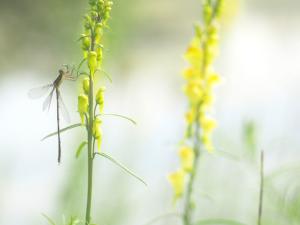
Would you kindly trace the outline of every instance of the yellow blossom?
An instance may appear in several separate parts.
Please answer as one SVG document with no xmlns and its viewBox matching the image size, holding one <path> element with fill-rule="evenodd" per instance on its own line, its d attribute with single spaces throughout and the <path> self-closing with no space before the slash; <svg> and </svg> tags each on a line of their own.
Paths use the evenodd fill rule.
<svg viewBox="0 0 300 225">
<path fill-rule="evenodd" d="M 184 87 L 184 91 L 185 93 L 189 98 L 192 102 L 199 101 L 203 95 L 203 89 L 202 85 L 201 80 L 190 80 Z"/>
<path fill-rule="evenodd" d="M 89 112 L 88 111 L 88 97 L 85 95 L 79 95 L 78 98 L 78 111 L 80 115 L 82 124 L 84 124 L 84 117 L 85 113 Z"/>
<path fill-rule="evenodd" d="M 190 109 L 187 113 L 186 111 L 185 118 L 188 125 L 189 125 L 193 123 L 195 119 L 195 111 L 192 109 Z"/>
<path fill-rule="evenodd" d="M 85 94 L 88 95 L 89 91 L 89 81 L 90 83 L 89 78 L 84 78 L 82 82 L 82 87 Z"/>
<path fill-rule="evenodd" d="M 97 53 L 94 51 L 90 51 L 88 55 L 88 66 L 90 70 L 92 75 L 94 75 L 97 69 Z"/>
<path fill-rule="evenodd" d="M 193 149 L 187 146 L 182 146 L 179 151 L 180 161 L 181 159 L 181 165 L 182 169 L 186 172 L 192 172 L 193 168 L 194 158 L 194 153 Z"/>
<path fill-rule="evenodd" d="M 202 116 L 201 118 L 200 116 L 200 122 L 202 129 L 204 133 L 211 133 L 212 131 L 216 126 L 217 125 L 215 120 L 211 118 L 206 116 Z"/>
<path fill-rule="evenodd" d="M 97 140 L 97 145 L 99 153 L 100 152 L 102 140 L 102 131 L 101 127 L 102 121 L 97 117 L 93 122 L 93 135 L 96 140 Z"/>
<path fill-rule="evenodd" d="M 105 87 L 100 87 L 98 91 L 97 90 L 96 98 L 96 102 L 99 106 L 100 113 L 104 112 L 103 111 L 104 103 L 104 95 Z"/>
<path fill-rule="evenodd" d="M 168 179 L 173 189 L 174 195 L 174 200 L 175 202 L 178 198 L 182 197 L 184 190 L 184 184 L 185 172 L 180 169 L 175 172 L 171 173 L 168 177 Z"/>
<path fill-rule="evenodd" d="M 210 134 L 203 134 L 201 137 L 201 139 L 202 143 L 208 152 L 212 152 L 214 149 L 214 147 L 212 143 Z"/>
</svg>

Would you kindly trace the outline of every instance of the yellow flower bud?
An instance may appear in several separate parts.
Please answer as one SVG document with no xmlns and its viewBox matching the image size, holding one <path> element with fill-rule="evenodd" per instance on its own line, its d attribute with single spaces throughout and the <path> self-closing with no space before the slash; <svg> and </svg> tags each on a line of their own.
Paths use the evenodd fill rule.
<svg viewBox="0 0 300 225">
<path fill-rule="evenodd" d="M 94 51 L 90 51 L 88 55 L 88 66 L 92 75 L 94 75 L 97 69 L 97 53 Z"/>
<path fill-rule="evenodd" d="M 84 78 L 82 82 L 82 86 L 85 94 L 88 95 L 89 93 L 89 81 L 90 83 L 89 78 Z"/>
<path fill-rule="evenodd" d="M 103 48 L 99 47 L 96 49 L 97 55 L 97 60 L 99 64 L 100 67 L 101 65 L 103 54 L 102 53 L 102 49 Z"/>
<path fill-rule="evenodd" d="M 214 147 L 211 140 L 210 134 L 203 134 L 201 137 L 201 139 L 202 143 L 208 152 L 212 152 L 214 149 Z"/>
<path fill-rule="evenodd" d="M 181 169 L 177 171 L 172 173 L 168 176 L 168 179 L 173 189 L 174 193 L 174 200 L 175 202 L 178 198 L 182 197 L 184 190 L 184 183 L 185 173 Z"/>
<path fill-rule="evenodd" d="M 198 102 L 202 97 L 204 93 L 201 80 L 191 80 L 186 86 L 185 84 L 184 91 L 186 95 L 187 95 L 191 102 Z"/>
<path fill-rule="evenodd" d="M 82 49 L 85 50 L 89 50 L 91 43 L 90 37 L 85 34 L 83 34 L 81 35 L 82 45 Z"/>
<path fill-rule="evenodd" d="M 100 152 L 102 140 L 102 132 L 101 127 L 102 121 L 98 118 L 96 118 L 93 123 L 93 135 L 96 140 L 97 140 L 97 145 L 99 153 Z"/>
<path fill-rule="evenodd" d="M 192 172 L 193 168 L 194 158 L 194 153 L 193 149 L 187 146 L 182 146 L 179 151 L 179 156 L 181 161 L 181 165 L 182 169 L 186 172 Z"/>
<path fill-rule="evenodd" d="M 188 125 L 189 125 L 193 123 L 195 119 L 195 111 L 192 109 L 190 110 L 187 112 L 186 111 L 185 118 Z"/>
<path fill-rule="evenodd" d="M 96 97 L 96 102 L 99 106 L 100 113 L 104 112 L 103 111 L 104 103 L 104 92 L 106 88 L 103 86 L 104 87 L 100 87 L 97 92 Z"/>
<path fill-rule="evenodd" d="M 85 95 L 79 95 L 78 98 L 78 111 L 80 115 L 82 124 L 84 124 L 84 117 L 85 113 L 89 112 L 88 111 L 88 97 Z"/>
<path fill-rule="evenodd" d="M 83 57 L 85 60 L 88 56 L 88 52 L 89 51 L 85 50 L 83 52 Z"/>
<path fill-rule="evenodd" d="M 215 120 L 209 117 L 205 116 L 201 116 L 200 119 L 201 128 L 202 128 L 204 133 L 206 133 L 210 134 L 216 126 L 217 124 Z"/>
<path fill-rule="evenodd" d="M 100 136 L 101 138 L 101 130 L 100 128 L 102 127 L 100 127 L 102 123 L 102 121 L 97 117 L 93 122 L 93 135 L 97 140 Z"/>
<path fill-rule="evenodd" d="M 221 79 L 219 75 L 215 73 L 213 73 L 209 75 L 207 79 L 208 79 L 207 81 L 208 85 L 212 86 L 213 85 L 219 83 Z"/>
</svg>

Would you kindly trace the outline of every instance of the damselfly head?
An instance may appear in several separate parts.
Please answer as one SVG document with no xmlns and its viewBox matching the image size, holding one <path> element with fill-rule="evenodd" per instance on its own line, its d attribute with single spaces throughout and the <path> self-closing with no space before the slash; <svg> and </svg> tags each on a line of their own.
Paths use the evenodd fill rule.
<svg viewBox="0 0 300 225">
<path fill-rule="evenodd" d="M 61 75 L 65 73 L 63 69 L 60 69 L 59 71 L 59 75 Z"/>
</svg>

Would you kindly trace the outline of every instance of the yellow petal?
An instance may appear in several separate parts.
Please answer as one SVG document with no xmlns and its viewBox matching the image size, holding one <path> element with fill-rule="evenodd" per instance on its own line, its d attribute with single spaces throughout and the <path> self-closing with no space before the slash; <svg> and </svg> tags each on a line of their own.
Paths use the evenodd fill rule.
<svg viewBox="0 0 300 225">
<path fill-rule="evenodd" d="M 193 168 L 194 160 L 194 153 L 193 149 L 187 146 L 182 146 L 179 151 L 180 161 L 181 159 L 181 166 L 184 171 L 188 172 L 192 172 Z"/>
<path fill-rule="evenodd" d="M 184 182 L 185 174 L 182 170 L 178 170 L 178 171 L 171 173 L 168 177 L 168 179 L 173 189 L 174 193 L 174 199 L 175 201 L 183 195 L 184 189 Z"/>
</svg>

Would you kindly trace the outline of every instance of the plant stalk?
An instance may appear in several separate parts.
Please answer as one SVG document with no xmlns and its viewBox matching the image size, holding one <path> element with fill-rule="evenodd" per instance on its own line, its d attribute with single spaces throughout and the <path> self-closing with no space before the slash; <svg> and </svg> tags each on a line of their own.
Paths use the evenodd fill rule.
<svg viewBox="0 0 300 225">
<path fill-rule="evenodd" d="M 93 131 L 94 111 L 94 89 L 93 78 L 94 74 L 90 71 L 89 80 L 89 93 L 88 97 L 89 101 L 89 106 L 88 137 L 88 149 L 87 153 L 88 165 L 88 180 L 87 195 L 86 216 L 85 220 L 85 224 L 88 225 L 90 224 L 91 216 L 92 195 L 93 183 L 93 150 L 94 152 L 93 145 Z M 91 40 L 91 51 L 94 51 L 94 43 L 95 41 L 93 32 L 92 31 Z"/>
<path fill-rule="evenodd" d="M 200 126 L 198 122 L 199 118 L 199 108 L 201 104 L 201 103 L 197 105 L 197 111 L 195 121 L 197 121 L 196 124 L 194 140 L 194 152 L 195 156 L 193 164 L 193 170 L 191 173 L 187 188 L 186 200 L 185 201 L 183 217 L 183 224 L 186 225 L 191 225 L 193 207 L 192 204 L 192 199 L 193 187 L 195 182 L 196 174 L 199 162 L 200 150 L 200 142 L 199 138 L 200 134 Z"/>
<path fill-rule="evenodd" d="M 261 151 L 260 160 L 260 188 L 259 201 L 258 216 L 257 225 L 261 225 L 262 214 L 263 202 L 263 195 L 264 179 L 264 153 L 265 152 Z"/>
</svg>

